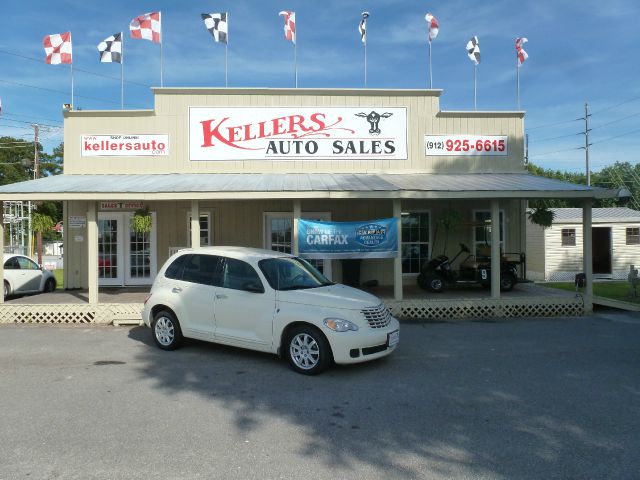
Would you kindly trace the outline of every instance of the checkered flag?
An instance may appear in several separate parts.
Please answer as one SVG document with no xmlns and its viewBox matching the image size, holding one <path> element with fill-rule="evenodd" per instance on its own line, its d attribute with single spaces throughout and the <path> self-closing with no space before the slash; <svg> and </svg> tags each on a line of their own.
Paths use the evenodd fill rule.
<svg viewBox="0 0 640 480">
<path fill-rule="evenodd" d="M 122 63 L 122 33 L 117 33 L 110 36 L 98 44 L 97 48 L 100 55 L 100 62 L 107 63 Z"/>
<path fill-rule="evenodd" d="M 46 54 L 45 63 L 50 64 L 72 64 L 72 51 L 71 32 L 65 32 L 65 33 L 49 35 L 45 36 L 43 40 L 43 46 Z"/>
<path fill-rule="evenodd" d="M 218 13 L 204 14 L 204 12 L 201 16 L 206 26 L 216 42 L 227 44 L 228 40 L 228 32 L 227 13 Z"/>
<path fill-rule="evenodd" d="M 134 18 L 130 23 L 130 30 L 131 38 L 146 39 L 156 43 L 161 43 L 161 12 L 150 12 L 152 13 L 147 13 Z"/>
<path fill-rule="evenodd" d="M 468 42 L 466 48 L 469 59 L 475 63 L 475 65 L 480 64 L 480 53 L 479 40 L 477 36 L 473 36 Z"/>
<path fill-rule="evenodd" d="M 362 13 L 362 18 L 359 24 L 359 31 L 361 38 L 362 43 L 366 46 L 367 41 L 366 32 L 367 20 L 370 15 L 369 12 L 365 11 L 363 12 Z"/>
</svg>

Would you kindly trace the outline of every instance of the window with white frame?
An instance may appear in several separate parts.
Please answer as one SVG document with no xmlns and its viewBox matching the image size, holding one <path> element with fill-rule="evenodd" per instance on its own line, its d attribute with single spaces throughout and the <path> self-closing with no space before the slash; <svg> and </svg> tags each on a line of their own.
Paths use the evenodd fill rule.
<svg viewBox="0 0 640 480">
<path fill-rule="evenodd" d="M 628 227 L 630 228 L 626 228 L 626 245 L 640 245 L 640 227 Z"/>
<path fill-rule="evenodd" d="M 429 212 L 405 212 L 401 214 L 402 240 L 401 250 L 402 252 L 402 274 L 418 274 L 422 265 L 429 257 L 430 221 L 430 217 Z"/>
<path fill-rule="evenodd" d="M 479 210 L 474 212 L 474 220 L 475 224 L 474 233 L 474 254 L 477 256 L 490 256 L 490 252 L 488 248 L 491 244 L 491 212 L 487 210 Z M 500 239 L 500 249 L 504 250 L 505 237 L 504 226 L 504 213 L 501 209 L 499 213 Z"/>
<path fill-rule="evenodd" d="M 211 217 L 210 213 L 207 212 L 199 214 L 200 236 L 200 246 L 211 246 Z M 191 247 L 191 225 L 192 215 L 189 211 L 187 221 L 187 243 L 188 247 Z"/>
<path fill-rule="evenodd" d="M 562 229 L 561 232 L 561 238 L 562 246 L 576 246 L 576 230 L 574 229 Z"/>
</svg>

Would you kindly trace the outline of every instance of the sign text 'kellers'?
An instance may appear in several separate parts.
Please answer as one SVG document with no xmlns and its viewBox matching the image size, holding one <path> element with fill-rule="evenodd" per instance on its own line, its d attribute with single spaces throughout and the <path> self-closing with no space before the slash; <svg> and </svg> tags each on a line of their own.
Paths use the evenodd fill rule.
<svg viewBox="0 0 640 480">
<path fill-rule="evenodd" d="M 85 157 L 108 156 L 124 156 L 128 157 L 151 156 L 165 156 L 169 155 L 169 135 L 144 134 L 139 135 L 81 135 L 81 155 Z"/>
<path fill-rule="evenodd" d="M 406 108 L 362 107 L 353 108 L 341 107 L 316 107 L 260 108 L 244 107 L 232 108 L 190 107 L 190 159 L 195 161 L 262 160 L 270 159 L 279 160 L 330 160 L 349 159 L 372 160 L 407 159 L 407 149 Z"/>
</svg>

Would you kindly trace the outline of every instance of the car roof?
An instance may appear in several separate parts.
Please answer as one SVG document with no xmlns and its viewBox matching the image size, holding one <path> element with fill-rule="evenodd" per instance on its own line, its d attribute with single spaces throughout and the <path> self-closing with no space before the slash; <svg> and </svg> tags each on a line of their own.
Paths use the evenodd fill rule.
<svg viewBox="0 0 640 480">
<path fill-rule="evenodd" d="M 248 260 L 256 262 L 263 259 L 274 258 L 280 258 L 293 257 L 293 255 L 266 249 L 234 246 L 215 246 L 211 247 L 206 247 L 190 248 L 178 251 L 182 254 L 187 253 L 197 253 L 215 255 L 244 260 Z"/>
<path fill-rule="evenodd" d="M 31 258 L 27 256 L 22 254 L 16 253 L 4 253 L 3 256 L 3 260 L 5 261 L 13 257 L 25 257 L 30 259 Z"/>
</svg>

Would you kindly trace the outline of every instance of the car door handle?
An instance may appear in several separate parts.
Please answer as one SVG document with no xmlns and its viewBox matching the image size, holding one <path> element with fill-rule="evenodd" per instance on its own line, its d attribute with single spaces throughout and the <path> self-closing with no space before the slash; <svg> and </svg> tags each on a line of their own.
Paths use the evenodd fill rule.
<svg viewBox="0 0 640 480">
<path fill-rule="evenodd" d="M 215 297 L 217 299 L 224 299 L 228 298 L 227 295 L 221 294 L 216 294 Z"/>
<path fill-rule="evenodd" d="M 172 292 L 175 293 L 180 293 L 182 290 L 182 288 L 178 287 L 174 287 L 173 289 L 172 287 Z"/>
</svg>

